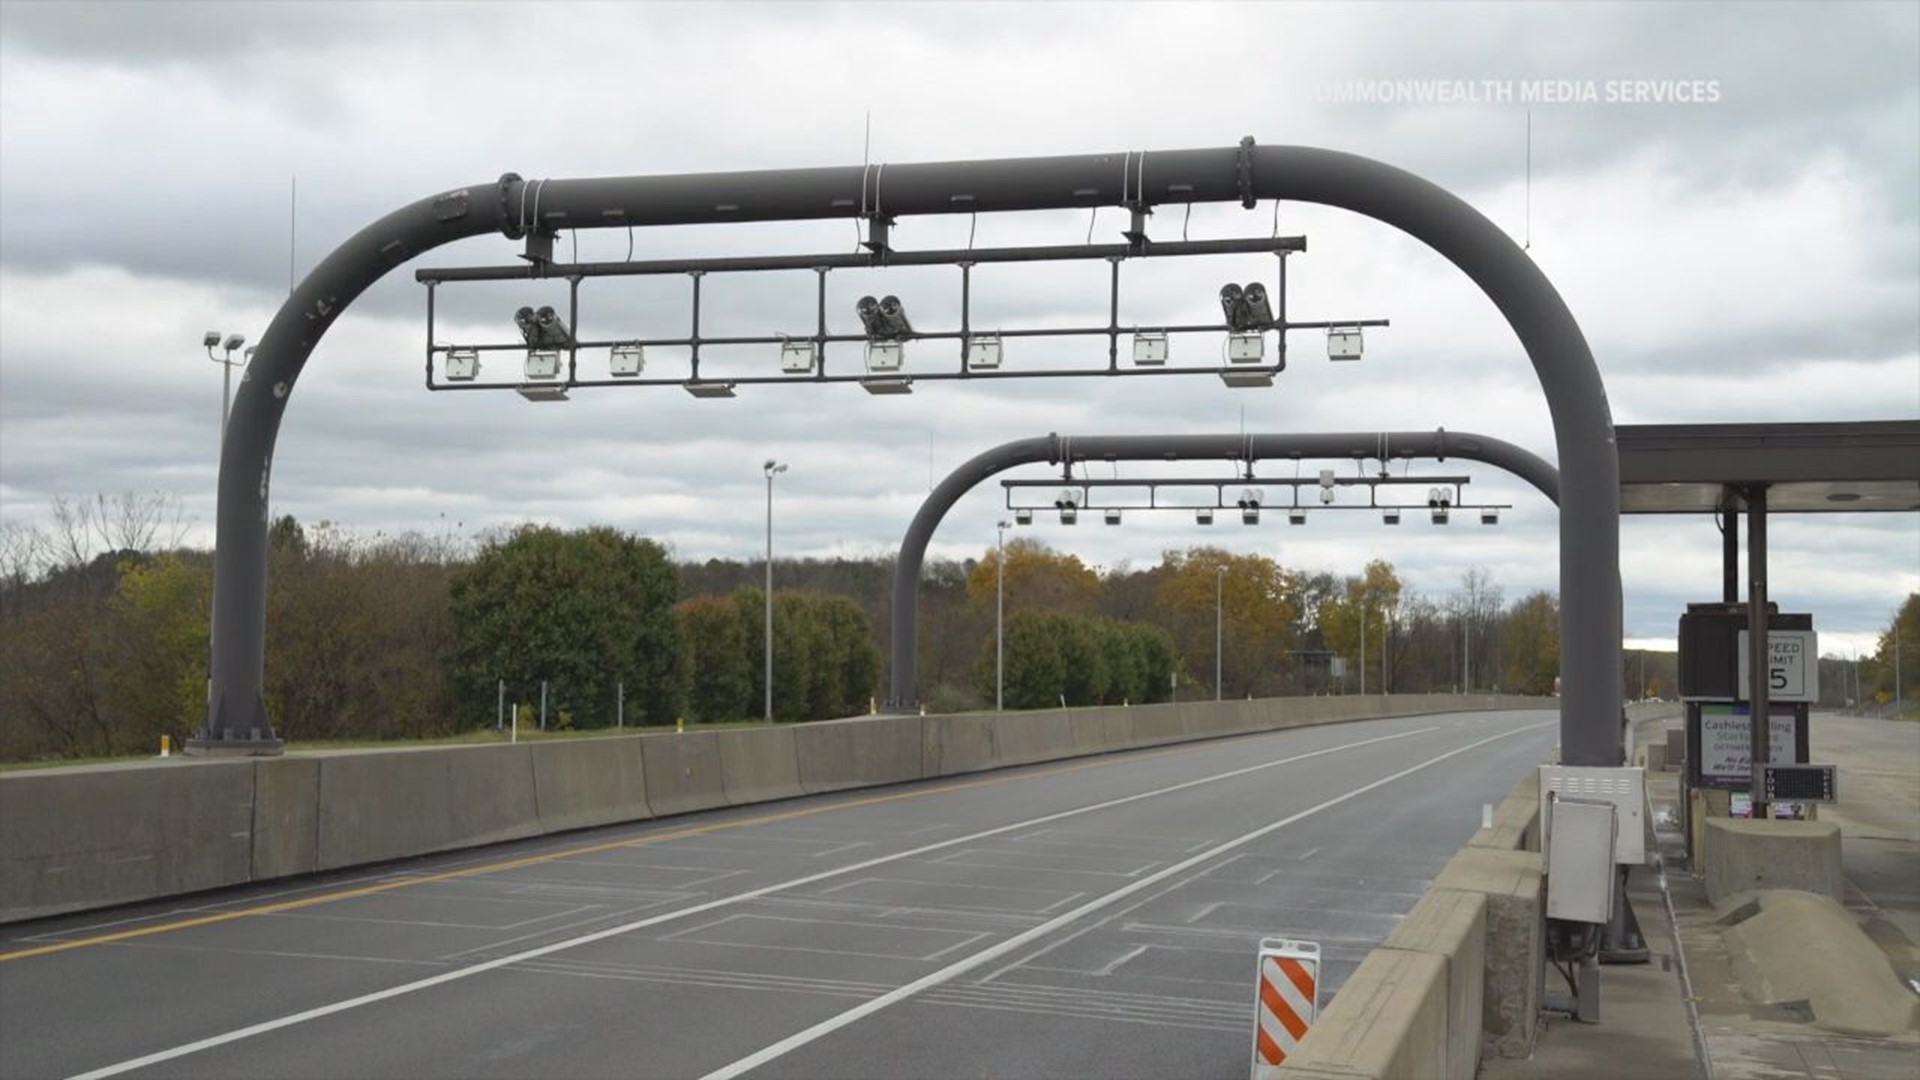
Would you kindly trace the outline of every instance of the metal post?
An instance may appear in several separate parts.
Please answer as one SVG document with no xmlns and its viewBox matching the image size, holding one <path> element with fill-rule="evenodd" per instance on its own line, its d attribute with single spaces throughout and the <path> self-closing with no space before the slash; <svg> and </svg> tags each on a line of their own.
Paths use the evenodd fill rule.
<svg viewBox="0 0 1920 1080">
<path fill-rule="evenodd" d="M 1005 520 L 997 522 L 996 594 L 996 711 L 1004 711 L 1004 588 L 1005 566 L 1004 535 L 1009 525 Z"/>
<path fill-rule="evenodd" d="M 1737 603 L 1739 599 L 1739 517 L 1737 511 L 1730 508 L 1721 513 L 1722 539 L 1723 602 L 1729 604 Z"/>
<path fill-rule="evenodd" d="M 617 693 L 616 716 L 616 729 L 623 729 L 624 725 L 624 680 L 617 680 L 616 687 Z"/>
<path fill-rule="evenodd" d="M 763 465 L 766 481 L 766 545 L 764 659 L 763 681 L 764 685 L 764 721 L 770 725 L 773 721 L 773 588 L 772 564 L 773 558 L 772 537 L 773 477 L 786 470 L 788 466 L 769 459 Z"/>
<path fill-rule="evenodd" d="M 1366 693 L 1365 677 L 1366 671 L 1366 638 L 1365 634 L 1366 620 L 1366 609 L 1363 603 L 1359 608 L 1360 620 L 1359 682 L 1359 694 L 1363 697 Z"/>
<path fill-rule="evenodd" d="M 1216 701 L 1222 700 L 1223 671 L 1223 591 L 1224 577 L 1227 571 L 1226 566 L 1220 565 L 1216 569 Z"/>
<path fill-rule="evenodd" d="M 228 350 L 225 358 L 220 362 L 223 369 L 223 391 L 221 432 L 221 441 L 224 445 L 224 438 L 230 414 L 231 384 L 230 376 L 232 363 L 231 358 L 231 350 Z"/>
<path fill-rule="evenodd" d="M 1901 648 L 1899 614 L 1896 609 L 1893 632 L 1894 660 L 1894 681 L 1895 717 L 1899 718 L 1904 716 L 1903 691 L 1901 680 Z"/>
<path fill-rule="evenodd" d="M 1757 820 L 1768 817 L 1768 807 L 1764 799 L 1764 769 L 1770 758 L 1769 617 L 1767 607 L 1767 487 L 1756 483 L 1748 491 L 1748 614 L 1750 683 L 1749 690 L 1751 745 L 1750 779 L 1752 814 Z"/>
<path fill-rule="evenodd" d="M 541 683 L 541 691 L 539 725 L 539 729 L 544 732 L 547 727 L 546 721 L 547 711 L 548 683 L 544 678 Z"/>
<path fill-rule="evenodd" d="M 1462 693 L 1471 693 L 1471 633 L 1473 612 L 1470 608 L 1463 616 L 1462 638 L 1463 644 Z"/>
<path fill-rule="evenodd" d="M 496 730 L 504 728 L 504 679 L 499 679 L 497 685 Z"/>
<path fill-rule="evenodd" d="M 1390 695 L 1390 669 L 1389 665 L 1391 634 L 1391 621 L 1389 612 L 1383 607 L 1383 616 L 1380 653 L 1382 672 L 1380 679 L 1380 689 L 1383 695 Z"/>
</svg>

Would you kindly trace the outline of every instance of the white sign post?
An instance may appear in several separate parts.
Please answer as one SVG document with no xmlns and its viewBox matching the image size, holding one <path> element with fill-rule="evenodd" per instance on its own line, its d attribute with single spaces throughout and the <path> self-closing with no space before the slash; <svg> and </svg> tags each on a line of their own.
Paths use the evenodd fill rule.
<svg viewBox="0 0 1920 1080">
<path fill-rule="evenodd" d="M 1768 676 L 1769 700 L 1776 702 L 1816 702 L 1819 696 L 1817 634 L 1810 630 L 1769 630 L 1768 635 Z M 1749 631 L 1741 630 L 1738 634 L 1738 661 L 1736 691 L 1744 699 L 1751 694 Z"/>
</svg>

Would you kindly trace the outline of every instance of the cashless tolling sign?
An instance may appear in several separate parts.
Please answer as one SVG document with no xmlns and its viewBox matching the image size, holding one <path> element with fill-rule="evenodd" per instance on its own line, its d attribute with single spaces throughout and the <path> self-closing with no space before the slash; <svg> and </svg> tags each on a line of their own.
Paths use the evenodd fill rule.
<svg viewBox="0 0 1920 1080">
<path fill-rule="evenodd" d="M 1818 669 L 1817 634 L 1810 630 L 1776 630 L 1769 630 L 1767 684 L 1770 701 L 1791 702 L 1812 702 L 1818 699 Z M 1750 648 L 1748 630 L 1738 632 L 1737 660 L 1738 664 L 1737 685 L 1742 698 L 1746 698 L 1750 685 Z"/>
</svg>

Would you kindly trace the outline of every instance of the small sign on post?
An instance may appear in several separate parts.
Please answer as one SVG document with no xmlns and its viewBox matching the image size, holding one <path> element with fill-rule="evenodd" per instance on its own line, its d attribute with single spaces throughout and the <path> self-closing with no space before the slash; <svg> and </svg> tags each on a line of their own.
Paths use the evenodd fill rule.
<svg viewBox="0 0 1920 1080">
<path fill-rule="evenodd" d="M 1274 1077 L 1308 1031 L 1316 1016 L 1320 949 L 1318 943 L 1267 937 L 1260 942 L 1258 959 L 1252 1080 L 1269 1080 Z"/>
<path fill-rule="evenodd" d="M 1773 629 L 1768 631 L 1768 697 L 1771 702 L 1813 702 L 1819 699 L 1817 649 L 1817 634 L 1811 630 L 1787 630 Z M 1749 635 L 1745 629 L 1737 634 L 1737 691 L 1741 700 L 1746 700 L 1750 693 Z"/>
</svg>

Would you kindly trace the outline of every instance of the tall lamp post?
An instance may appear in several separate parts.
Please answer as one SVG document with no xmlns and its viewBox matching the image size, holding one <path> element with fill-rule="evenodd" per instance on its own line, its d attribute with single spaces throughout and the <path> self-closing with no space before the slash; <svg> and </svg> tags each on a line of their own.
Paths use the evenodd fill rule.
<svg viewBox="0 0 1920 1080">
<path fill-rule="evenodd" d="M 238 334 L 228 335 L 223 339 L 219 331 L 207 331 L 202 341 L 210 361 L 223 365 L 222 420 L 220 430 L 222 445 L 230 411 L 230 396 L 231 368 L 237 363 L 232 356 L 245 344 L 245 336 Z M 215 348 L 222 348 L 225 356 L 214 356 Z"/>
<path fill-rule="evenodd" d="M 997 522 L 996 588 L 996 711 L 1004 711 L 1004 588 L 1005 566 L 1004 536 L 1009 524 L 1006 520 Z"/>
<path fill-rule="evenodd" d="M 1227 572 L 1227 565 L 1216 566 L 1216 701 L 1222 700 L 1223 668 L 1223 592 L 1224 578 Z"/>
<path fill-rule="evenodd" d="M 773 721 L 773 623 L 772 532 L 773 478 L 778 474 L 786 471 L 788 466 L 768 458 L 763 466 L 766 482 L 766 549 L 765 594 L 764 683 L 765 696 L 764 719 L 770 725 Z"/>
<path fill-rule="evenodd" d="M 1363 697 L 1366 693 L 1366 619 L 1367 609 L 1364 603 L 1359 606 L 1360 628 L 1359 676 L 1359 694 Z"/>
</svg>

